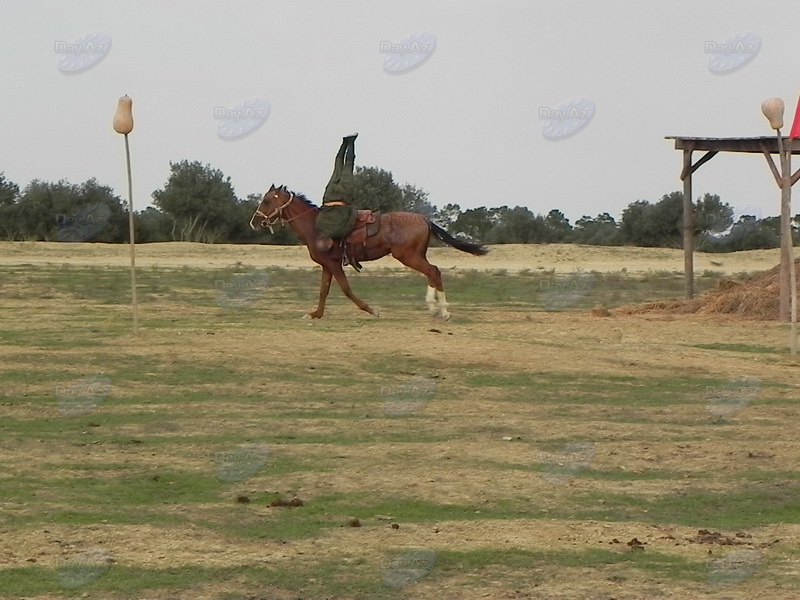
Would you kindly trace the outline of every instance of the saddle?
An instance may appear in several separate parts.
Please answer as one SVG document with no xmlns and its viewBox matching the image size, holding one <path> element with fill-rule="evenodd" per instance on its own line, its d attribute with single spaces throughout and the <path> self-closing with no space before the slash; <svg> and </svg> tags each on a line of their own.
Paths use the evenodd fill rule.
<svg viewBox="0 0 800 600">
<path fill-rule="evenodd" d="M 352 231 L 348 235 L 345 239 L 347 244 L 361 244 L 365 245 L 368 237 L 372 237 L 378 233 L 380 225 L 380 212 L 373 213 L 371 210 L 357 210 L 357 219 Z"/>
<path fill-rule="evenodd" d="M 381 213 L 359 209 L 354 227 L 348 235 L 340 240 L 336 240 L 326 237 L 319 238 L 316 243 L 319 249 L 327 252 L 332 248 L 335 241 L 344 247 L 343 258 L 343 266 L 351 265 L 355 270 L 360 272 L 362 267 L 359 261 L 367 259 L 365 250 L 367 239 L 377 234 L 380 228 Z"/>
</svg>

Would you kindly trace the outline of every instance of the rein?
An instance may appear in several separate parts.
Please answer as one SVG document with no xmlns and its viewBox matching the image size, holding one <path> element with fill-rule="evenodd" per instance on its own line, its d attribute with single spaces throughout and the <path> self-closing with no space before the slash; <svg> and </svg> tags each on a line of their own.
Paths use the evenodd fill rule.
<svg viewBox="0 0 800 600">
<path fill-rule="evenodd" d="M 282 211 L 294 200 L 295 195 L 292 193 L 287 201 L 283 204 L 275 209 L 268 215 L 263 212 L 258 207 L 253 216 L 261 216 L 263 219 L 261 226 L 269 229 L 271 234 L 274 234 L 273 224 L 274 226 L 280 222 L 285 223 L 290 222 L 314 210 L 314 208 L 310 208 L 305 212 L 290 218 L 285 218 Z"/>
<path fill-rule="evenodd" d="M 274 234 L 273 225 L 277 224 L 282 218 L 282 211 L 294 198 L 294 194 L 292 194 L 287 202 L 275 209 L 268 215 L 260 210 L 260 206 L 255 209 L 254 216 L 259 216 L 263 218 L 261 225 L 263 227 L 269 228 L 271 234 Z"/>
<path fill-rule="evenodd" d="M 310 207 L 308 210 L 294 217 L 288 218 L 288 219 L 281 217 L 283 219 L 284 223 L 288 223 L 303 216 L 308 213 L 314 211 L 315 209 L 314 207 Z"/>
</svg>

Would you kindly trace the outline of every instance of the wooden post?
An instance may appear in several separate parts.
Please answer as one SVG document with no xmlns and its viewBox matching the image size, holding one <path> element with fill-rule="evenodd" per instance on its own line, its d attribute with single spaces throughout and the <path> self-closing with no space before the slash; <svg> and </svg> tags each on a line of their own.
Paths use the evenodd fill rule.
<svg viewBox="0 0 800 600">
<path fill-rule="evenodd" d="M 694 225 L 692 194 L 692 174 L 704 164 L 713 158 L 720 150 L 709 149 L 696 163 L 692 165 L 692 154 L 696 147 L 694 142 L 687 140 L 683 146 L 683 167 L 679 178 L 683 181 L 683 235 L 685 294 L 688 300 L 694 297 L 693 273 Z"/>
<path fill-rule="evenodd" d="M 683 181 L 683 232 L 684 266 L 685 294 L 687 299 L 692 299 L 694 294 L 693 283 L 693 252 L 694 248 L 693 229 L 692 180 L 692 155 L 693 149 L 690 144 L 688 147 L 684 148 L 683 157 L 684 166 L 681 174 Z"/>
<path fill-rule="evenodd" d="M 792 240 L 790 220 L 791 172 L 790 159 L 791 143 L 789 147 L 789 154 L 785 151 L 783 139 L 781 132 L 785 107 L 784 101 L 778 97 L 771 97 L 764 100 L 761 104 L 762 112 L 769 122 L 770 126 L 777 133 L 777 146 L 780 163 L 780 174 L 774 166 L 771 157 L 767 156 L 768 161 L 781 191 L 780 239 L 781 243 L 779 277 L 779 321 L 789 321 L 790 301 L 790 263 L 792 252 Z"/>
<path fill-rule="evenodd" d="M 789 272 L 790 290 L 790 313 L 791 330 L 790 351 L 793 356 L 797 353 L 797 287 L 796 266 L 794 252 L 793 234 L 790 220 L 788 225 L 789 233 L 789 244 L 788 242 L 790 268 Z M 789 137 L 788 144 L 786 164 L 787 168 L 785 176 L 786 198 L 787 209 L 791 215 L 791 190 L 794 182 L 791 170 L 791 157 L 792 153 L 793 139 Z"/>
<path fill-rule="evenodd" d="M 784 149 L 783 141 L 780 131 L 778 131 L 778 146 L 781 169 L 781 179 L 780 183 L 781 193 L 780 238 L 781 243 L 780 258 L 780 269 L 779 282 L 780 286 L 779 301 L 779 319 L 787 323 L 790 319 L 790 266 L 792 245 L 790 219 L 790 200 L 791 188 L 788 178 L 791 174 L 790 169 L 787 165 L 788 156 Z"/>
</svg>

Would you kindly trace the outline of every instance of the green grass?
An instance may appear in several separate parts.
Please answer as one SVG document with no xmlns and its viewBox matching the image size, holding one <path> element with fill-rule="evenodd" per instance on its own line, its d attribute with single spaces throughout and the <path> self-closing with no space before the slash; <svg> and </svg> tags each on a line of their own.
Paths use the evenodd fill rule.
<svg viewBox="0 0 800 600">
<path fill-rule="evenodd" d="M 785 354 L 785 348 L 763 346 L 761 345 L 745 344 L 714 343 L 710 344 L 698 344 L 693 346 L 695 347 L 705 349 L 748 353 L 761 354 Z"/>
<path fill-rule="evenodd" d="M 493 388 L 503 390 L 505 401 L 544 404 L 557 404 L 560 409 L 576 405 L 589 405 L 600 404 L 610 407 L 626 407 L 626 413 L 618 416 L 624 420 L 630 420 L 632 416 L 652 414 L 652 409 L 681 405 L 704 406 L 708 403 L 707 392 L 708 388 L 721 388 L 731 381 L 692 376 L 649 377 L 611 374 L 583 376 L 570 373 L 530 372 L 520 373 L 485 373 L 468 374 L 465 384 L 473 388 Z M 761 383 L 761 389 L 769 387 L 768 383 Z M 662 419 L 662 414 L 653 418 Z"/>
<path fill-rule="evenodd" d="M 679 275 L 666 273 L 635 276 L 619 274 L 581 273 L 559 276 L 543 273 L 523 273 L 512 276 L 499 271 L 489 272 L 467 271 L 445 275 L 446 290 L 453 297 L 458 297 L 463 304 L 476 303 L 510 307 L 525 306 L 545 311 L 575 310 L 597 305 L 612 306 L 682 296 L 683 280 Z M 314 269 L 286 269 L 275 267 L 256 269 L 242 267 L 222 269 L 139 267 L 137 271 L 137 290 L 141 304 L 145 306 L 165 301 L 178 302 L 198 308 L 220 308 L 234 315 L 248 316 L 247 306 L 241 309 L 227 308 L 225 287 L 255 274 L 265 274 L 263 293 L 255 293 L 252 301 L 314 300 L 319 286 L 319 272 Z M 123 305 L 130 301 L 130 273 L 127 267 L 63 265 L 39 265 L 34 268 L 0 266 L 0 279 L 15 283 L 0 289 L 0 299 L 21 299 L 33 296 L 60 298 L 66 296 L 78 302 L 88 301 L 101 305 Z M 405 306 L 410 302 L 421 302 L 424 292 L 424 280 L 417 272 L 376 271 L 360 274 L 348 273 L 355 291 L 369 301 L 388 306 Z M 713 285 L 714 277 L 701 276 L 696 281 L 696 289 L 700 291 Z M 334 304 L 347 302 L 333 285 L 330 300 Z"/>
<path fill-rule="evenodd" d="M 791 523 L 800 523 L 800 485 L 771 478 L 769 484 L 742 483 L 731 491 L 708 491 L 699 486 L 683 489 L 680 495 L 668 495 L 657 499 L 638 497 L 633 494 L 600 493 L 592 492 L 581 493 L 572 506 L 551 512 L 552 516 L 582 520 L 589 519 L 604 521 L 640 521 L 652 523 L 676 524 L 706 529 L 713 528 L 726 530 L 749 529 L 772 524 Z"/>
<path fill-rule="evenodd" d="M 112 598 L 128 598 L 162 590 L 187 593 L 200 589 L 205 584 L 223 584 L 220 599 L 241 599 L 249 597 L 274 597 L 267 592 L 276 589 L 306 597 L 380 598 L 385 599 L 404 598 L 414 584 L 437 587 L 452 577 L 468 572 L 474 580 L 502 576 L 506 583 L 515 585 L 540 584 L 565 576 L 564 569 L 575 569 L 577 574 L 593 569 L 623 582 L 635 571 L 656 579 L 686 583 L 710 590 L 708 565 L 703 561 L 690 561 L 652 550 L 632 551 L 620 544 L 620 549 L 553 550 L 531 551 L 519 549 L 503 549 L 460 551 L 444 551 L 426 550 L 434 560 L 410 578 L 400 579 L 402 586 L 391 587 L 388 575 L 393 569 L 403 569 L 402 562 L 391 562 L 404 554 L 400 551 L 357 558 L 345 549 L 342 556 L 323 560 L 296 562 L 291 568 L 265 560 L 266 564 L 231 568 L 170 565 L 170 557 L 165 555 L 163 568 L 138 568 L 115 564 L 87 584 L 73 589 L 64 586 L 65 581 L 60 576 L 66 567 L 46 568 L 35 566 L 3 570 L 4 593 L 14 597 L 49 593 L 56 588 L 60 597 L 79 597 L 87 593 Z M 762 571 L 756 577 L 766 576 Z"/>
<path fill-rule="evenodd" d="M 783 462 L 713 471 L 698 478 L 696 464 L 637 472 L 608 466 L 608 456 L 629 459 L 617 442 L 700 443 L 712 437 L 760 450 L 769 440 L 750 440 L 744 419 L 714 423 L 707 407 L 706 389 L 724 387 L 730 380 L 689 372 L 627 370 L 592 376 L 577 365 L 566 373 L 543 363 L 522 371 L 484 364 L 482 342 L 501 338 L 466 338 L 472 324 L 481 323 L 484 306 L 518 319 L 522 309 L 544 324 L 550 312 L 584 311 L 587 306 L 625 304 L 681 295 L 682 277 L 662 272 L 641 276 L 591 274 L 591 282 L 547 273 L 462 272 L 445 275 L 448 291 L 464 309 L 458 326 L 433 338 L 443 352 L 419 353 L 408 350 L 372 351 L 369 337 L 380 333 L 380 321 L 335 318 L 314 324 L 312 342 L 299 350 L 285 345 L 281 333 L 298 331 L 297 304 L 311 306 L 317 293 L 318 273 L 269 268 L 269 287 L 247 308 L 227 309 L 215 282 L 234 282 L 248 269 L 144 268 L 139 271 L 142 328 L 149 332 L 156 352 L 130 341 L 128 269 L 50 265 L 25 268 L 0 266 L 0 301 L 4 304 L 0 337 L 6 367 L 0 369 L 0 404 L 9 409 L 0 421 L 0 452 L 12 458 L 0 465 L 0 529 L 63 526 L 77 532 L 87 525 L 146 525 L 187 528 L 221 537 L 229 544 L 263 542 L 266 556 L 277 547 L 337 534 L 352 516 L 361 519 L 365 529 L 389 526 L 380 517 L 390 515 L 401 527 L 442 523 L 556 519 L 643 522 L 729 530 L 800 521 L 800 476 Z M 405 598 L 407 592 L 386 587 L 379 554 L 368 555 L 358 545 L 341 549 L 343 556 L 227 568 L 164 563 L 163 568 L 137 568 L 121 559 L 104 574 L 80 589 L 63 589 L 53 565 L 30 564 L 0 569 L 0 598 L 35 596 L 128 598 L 150 594 L 189 598 L 204 585 L 230 581 L 230 598 L 285 596 L 345 598 Z M 436 551 L 436 564 L 419 584 L 445 585 L 469 573 L 467 585 L 492 577 L 524 587 L 557 579 L 561 569 L 633 574 L 696 584 L 707 577 L 704 564 L 656 552 L 609 548 L 538 551 L 497 548 Z M 384 491 L 368 479 L 405 466 L 428 466 L 434 479 L 469 472 L 520 485 L 470 501 L 433 499 L 418 491 L 431 481 L 411 482 L 401 493 Z M 351 277 L 357 292 L 370 302 L 397 309 L 390 323 L 409 319 L 401 310 L 422 309 L 424 285 L 416 273 L 375 272 Z M 111 390 L 87 413 L 70 417 L 60 412 L 59 392 L 100 373 L 110 380 Z M 218 455 L 254 442 L 269 445 L 269 458 L 237 481 L 220 479 Z M 414 375 L 433 379 L 436 388 L 413 412 L 395 417 L 386 414 L 386 400 Z M 312 480 L 319 482 L 346 476 L 355 491 L 316 491 L 298 508 L 270 508 L 271 501 Z M 541 456 L 583 441 L 593 445 L 585 464 L 573 469 L 543 465 Z M 753 407 L 794 408 L 790 385 L 764 378 Z M 520 332 L 514 343 L 540 349 L 590 347 L 600 356 L 595 340 L 528 336 L 533 327 Z M 759 356 L 779 352 L 765 345 L 708 342 L 696 348 Z M 194 354 L 192 347 L 214 347 L 215 339 L 235 335 L 246 341 L 243 354 Z M 475 347 L 468 363 L 448 355 L 446 343 Z M 328 364 L 344 341 L 357 358 L 344 364 Z M 48 301 L 51 317 L 43 320 L 24 300 Z M 548 475 L 564 476 L 532 493 L 525 482 L 540 482 Z M 466 442 L 474 454 L 443 451 L 454 442 Z M 786 423 L 760 418 L 759 425 L 780 432 Z M 330 306 L 350 305 L 334 288 Z M 643 482 L 666 491 L 657 495 L 639 490 Z M 500 440 L 518 430 L 527 432 L 513 443 Z M 411 324 L 414 331 L 438 327 L 426 321 Z M 561 428 L 588 423 L 580 435 Z"/>
<path fill-rule="evenodd" d="M 705 565 L 654 551 L 609 550 L 597 548 L 577 551 L 567 550 L 531 551 L 518 549 L 496 550 L 482 550 L 467 552 L 445 551 L 438 553 L 436 566 L 430 575 L 435 576 L 435 571 L 450 572 L 477 572 L 490 566 L 510 567 L 519 570 L 526 570 L 540 581 L 544 579 L 542 572 L 563 568 L 588 569 L 612 569 L 616 571 L 625 568 L 641 571 L 659 578 L 699 582 L 706 578 Z"/>
</svg>

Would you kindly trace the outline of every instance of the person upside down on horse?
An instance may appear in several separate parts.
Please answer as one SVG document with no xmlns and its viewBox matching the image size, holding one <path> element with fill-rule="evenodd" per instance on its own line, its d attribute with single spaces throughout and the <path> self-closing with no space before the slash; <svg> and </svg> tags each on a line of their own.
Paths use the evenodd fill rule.
<svg viewBox="0 0 800 600">
<path fill-rule="evenodd" d="M 455 237 L 428 218 L 420 214 L 404 211 L 374 213 L 370 211 L 354 211 L 350 204 L 356 196 L 353 173 L 355 153 L 354 148 L 355 135 L 345 137 L 336 157 L 334 172 L 325 190 L 322 207 L 318 208 L 301 194 L 295 194 L 282 185 L 276 188 L 274 183 L 261 199 L 250 221 L 250 226 L 253 230 L 269 228 L 278 223 L 288 224 L 294 232 L 307 246 L 311 259 L 322 268 L 319 301 L 315 310 L 306 315 L 310 318 L 317 319 L 323 316 L 331 283 L 334 278 L 344 294 L 360 309 L 375 316 L 380 316 L 377 308 L 370 306 L 354 294 L 343 269 L 342 259 L 345 252 L 350 252 L 349 262 L 355 266 L 353 259 L 366 262 L 379 259 L 390 255 L 404 265 L 422 274 L 427 284 L 425 299 L 430 314 L 448 320 L 450 316 L 440 270 L 426 256 L 432 238 L 455 249 L 477 256 L 485 255 L 489 250 L 479 243 Z M 344 247 L 334 247 L 334 236 Z"/>
<path fill-rule="evenodd" d="M 332 175 L 324 191 L 321 208 L 315 223 L 316 229 L 322 238 L 317 241 L 318 248 L 328 251 L 332 246 L 332 239 L 341 242 L 353 230 L 358 216 L 357 210 L 352 206 L 355 196 L 354 164 L 355 160 L 355 140 L 359 134 L 355 133 L 344 137 L 335 159 L 334 168 Z M 353 266 L 359 271 L 361 265 L 354 261 Z M 348 258 L 345 253 L 344 259 L 346 265 Z"/>
</svg>

